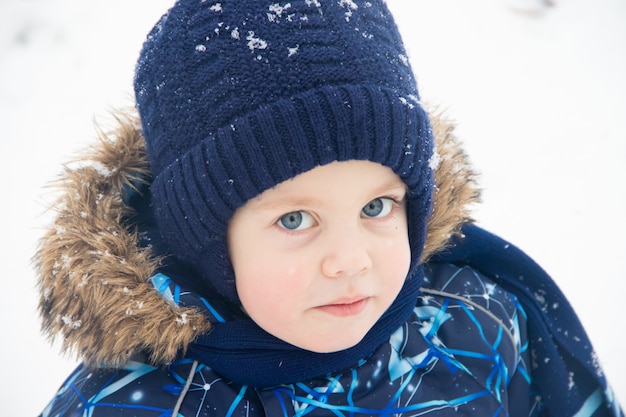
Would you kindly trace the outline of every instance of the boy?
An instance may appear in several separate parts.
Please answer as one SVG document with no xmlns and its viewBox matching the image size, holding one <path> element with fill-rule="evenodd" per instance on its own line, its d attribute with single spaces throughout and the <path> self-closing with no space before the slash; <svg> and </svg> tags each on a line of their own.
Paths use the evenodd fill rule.
<svg viewBox="0 0 626 417">
<path fill-rule="evenodd" d="M 589 341 L 566 300 L 544 272 L 515 248 L 471 224 L 466 209 L 477 197 L 470 168 L 444 120 L 425 112 L 398 32 L 383 1 L 307 0 L 293 2 L 181 0 L 154 26 L 142 50 L 136 70 L 135 93 L 141 128 L 131 115 L 120 115 L 120 128 L 88 157 L 95 163 L 66 173 L 66 190 L 55 225 L 44 238 L 37 256 L 42 294 L 40 309 L 47 332 L 63 336 L 65 347 L 80 354 L 85 361 L 65 382 L 43 416 L 378 415 L 570 415 L 621 416 L 621 412 L 598 368 Z"/>
</svg>

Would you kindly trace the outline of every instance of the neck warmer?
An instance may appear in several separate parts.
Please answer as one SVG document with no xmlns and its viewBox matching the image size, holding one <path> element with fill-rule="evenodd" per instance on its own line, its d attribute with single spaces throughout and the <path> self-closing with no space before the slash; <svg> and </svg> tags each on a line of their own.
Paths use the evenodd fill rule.
<svg viewBox="0 0 626 417">
<path fill-rule="evenodd" d="M 207 316 L 213 325 L 212 330 L 189 345 L 185 356 L 199 361 L 230 380 L 239 384 L 260 388 L 265 388 L 302 381 L 352 367 L 370 356 L 376 348 L 386 341 L 399 326 L 406 321 L 415 306 L 423 276 L 423 267 L 419 266 L 406 281 L 395 301 L 360 342 L 351 348 L 331 353 L 316 353 L 296 347 L 268 333 L 262 329 L 236 306 L 218 299 L 210 300 L 199 296 L 194 292 L 183 289 L 169 276 L 159 272 L 151 281 L 163 296 L 178 305 L 199 307 Z"/>
</svg>

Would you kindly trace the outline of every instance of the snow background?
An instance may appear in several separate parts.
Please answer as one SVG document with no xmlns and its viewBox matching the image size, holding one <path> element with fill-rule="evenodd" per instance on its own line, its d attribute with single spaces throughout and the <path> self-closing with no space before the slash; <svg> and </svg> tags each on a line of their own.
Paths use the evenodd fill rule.
<svg viewBox="0 0 626 417">
<path fill-rule="evenodd" d="M 626 3 L 622 0 L 558 0 L 549 8 L 540 0 L 388 0 L 405 40 L 423 99 L 439 105 L 458 123 L 458 132 L 481 175 L 484 203 L 474 213 L 480 224 L 520 246 L 551 273 L 570 300 L 585 325 L 619 399 L 626 403 L 626 362 L 620 358 L 626 350 L 626 339 L 621 333 L 626 317 L 620 305 L 626 289 L 626 116 Z M 171 0 L 0 0 L 0 183 L 3 199 L 0 229 L 3 233 L 1 260 L 5 288 L 0 306 L 0 351 L 4 362 L 0 390 L 1 416 L 33 416 L 39 413 L 77 362 L 63 356 L 40 335 L 36 309 L 35 277 L 30 262 L 43 226 L 50 221 L 44 210 L 54 196 L 45 187 L 60 171 L 61 165 L 94 140 L 93 118 L 106 123 L 110 109 L 130 105 L 133 68 L 140 47 L 149 29 L 171 4 Z"/>
</svg>

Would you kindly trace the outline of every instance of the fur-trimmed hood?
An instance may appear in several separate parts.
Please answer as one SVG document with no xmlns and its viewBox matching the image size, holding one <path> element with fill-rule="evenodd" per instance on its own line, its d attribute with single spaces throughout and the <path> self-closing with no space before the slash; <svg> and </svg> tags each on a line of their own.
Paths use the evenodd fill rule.
<svg viewBox="0 0 626 417">
<path fill-rule="evenodd" d="M 75 167 L 67 166 L 59 179 L 60 197 L 54 207 L 56 218 L 40 240 L 34 260 L 37 271 L 40 294 L 39 311 L 42 318 L 42 329 L 51 339 L 62 338 L 64 350 L 77 355 L 87 363 L 116 366 L 126 361 L 130 355 L 142 351 L 149 352 L 153 364 L 168 364 L 199 335 L 210 329 L 210 324 L 204 314 L 193 308 L 176 306 L 161 296 L 150 281 L 160 262 L 150 249 L 140 246 L 137 229 L 127 222 L 133 210 L 123 202 L 124 189 L 135 186 L 150 176 L 140 125 L 134 111 L 116 114 L 118 126 L 110 132 L 99 131 L 99 142 L 83 154 Z M 430 114 L 436 143 L 437 161 L 432 214 L 428 222 L 428 231 L 423 260 L 442 249 L 463 223 L 469 221 L 469 206 L 479 198 L 473 172 L 464 153 L 453 135 L 453 126 L 439 114 Z"/>
</svg>

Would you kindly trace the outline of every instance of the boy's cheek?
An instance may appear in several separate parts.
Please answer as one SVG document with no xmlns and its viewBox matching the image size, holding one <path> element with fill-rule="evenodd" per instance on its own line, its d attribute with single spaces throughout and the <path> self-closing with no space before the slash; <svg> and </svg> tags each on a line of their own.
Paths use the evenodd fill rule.
<svg viewBox="0 0 626 417">
<path fill-rule="evenodd" d="M 302 263 L 292 259 L 286 254 L 279 257 L 272 256 L 268 253 L 266 254 L 260 253 L 258 256 L 249 258 L 247 262 L 240 268 L 235 268 L 235 281 L 237 290 L 242 301 L 246 300 L 250 300 L 258 304 L 274 299 L 297 294 L 306 280 L 303 270 L 306 267 Z"/>
</svg>

